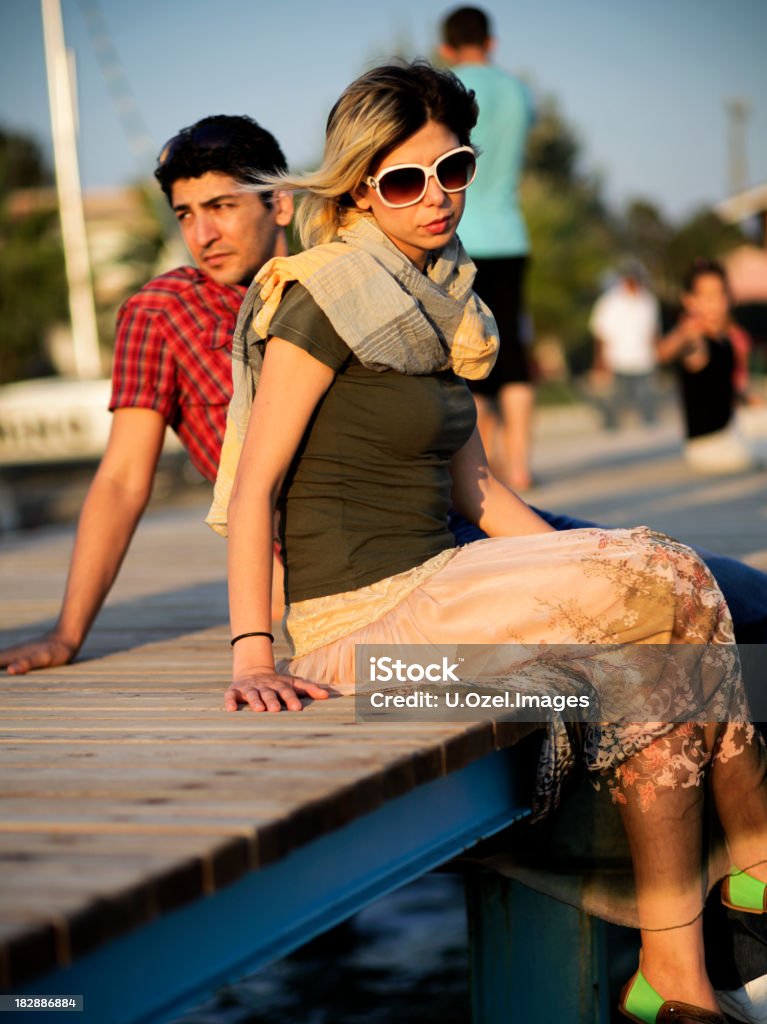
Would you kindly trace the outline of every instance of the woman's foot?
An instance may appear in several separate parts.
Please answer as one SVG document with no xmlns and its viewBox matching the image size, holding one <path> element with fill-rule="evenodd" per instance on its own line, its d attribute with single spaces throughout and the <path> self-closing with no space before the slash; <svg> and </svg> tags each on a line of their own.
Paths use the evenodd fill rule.
<svg viewBox="0 0 767 1024">
<path fill-rule="evenodd" d="M 653 994 L 656 1013 L 664 1001 L 676 1001 L 715 1014 L 721 1013 L 713 988 L 707 975 L 702 940 L 702 927 L 699 919 L 688 926 L 658 931 L 642 931 L 642 949 L 637 973 L 625 987 L 622 996 L 629 995 L 633 986 L 635 998 L 634 1005 L 648 1003 L 653 1006 Z M 650 1015 L 647 1019 L 654 1022 L 657 1017 Z M 669 1020 L 676 1019 L 673 1012 Z M 639 1021 L 644 1019 L 636 1013 Z"/>
<path fill-rule="evenodd" d="M 670 1024 L 675 1021 L 679 1024 L 726 1024 L 726 1019 L 721 1013 L 707 978 L 700 985 L 700 978 L 697 987 L 698 991 L 708 990 L 710 997 L 704 993 L 703 1002 L 695 1002 L 681 996 L 680 991 L 686 988 L 695 988 L 695 985 L 686 984 L 678 976 L 669 982 L 674 993 L 674 999 L 665 999 L 658 989 L 648 981 L 641 967 L 624 987 L 621 993 L 619 1008 L 621 1014 L 639 1024 Z"/>
<path fill-rule="evenodd" d="M 720 1012 L 713 988 L 704 969 L 694 972 L 689 970 L 681 971 L 669 962 L 660 965 L 643 961 L 641 968 L 646 981 L 666 999 L 679 1000 L 712 1011 Z"/>
<path fill-rule="evenodd" d="M 747 872 L 732 866 L 729 874 L 722 883 L 721 896 L 723 904 L 732 909 L 746 913 L 762 914 L 767 912 L 767 884 L 762 877 L 765 873 L 764 864 Z"/>
</svg>

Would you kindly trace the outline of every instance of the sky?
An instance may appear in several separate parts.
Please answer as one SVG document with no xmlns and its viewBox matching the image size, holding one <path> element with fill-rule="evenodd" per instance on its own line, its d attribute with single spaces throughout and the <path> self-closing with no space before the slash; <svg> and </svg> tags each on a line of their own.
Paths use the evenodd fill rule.
<svg viewBox="0 0 767 1024">
<path fill-rule="evenodd" d="M 608 201 L 617 208 L 632 198 L 650 199 L 674 220 L 729 194 L 726 99 L 741 96 L 749 102 L 747 161 L 748 185 L 767 180 L 767 62 L 763 56 L 767 30 L 767 1 L 758 0 L 498 0 L 484 5 L 493 17 L 498 43 L 495 58 L 498 65 L 528 78 L 538 96 L 553 95 L 583 145 L 582 166 L 601 175 Z M 455 5 L 434 0 L 387 0 L 368 4 L 355 0 L 249 0 L 62 0 L 66 40 L 76 53 L 81 177 L 85 188 L 114 186 L 135 180 L 152 167 L 150 157 L 139 158 L 130 147 L 96 57 L 85 14 L 88 8 L 99 8 L 148 135 L 148 151 L 154 153 L 179 129 L 211 113 L 249 113 L 277 136 L 292 167 L 310 167 L 319 157 L 327 112 L 344 87 L 366 67 L 404 46 L 412 54 L 430 56 L 436 43 L 441 16 Z M 50 150 L 50 130 L 39 0 L 0 0 L 0 126 L 29 133 Z"/>
</svg>

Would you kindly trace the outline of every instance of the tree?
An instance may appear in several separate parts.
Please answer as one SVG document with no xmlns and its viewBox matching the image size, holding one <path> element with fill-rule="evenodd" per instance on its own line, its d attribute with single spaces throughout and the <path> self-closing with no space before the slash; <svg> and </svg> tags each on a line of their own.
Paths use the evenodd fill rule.
<svg viewBox="0 0 767 1024">
<path fill-rule="evenodd" d="M 50 169 L 45 162 L 41 151 L 36 141 L 26 136 L 7 131 L 0 127 L 0 196 L 4 197 L 11 191 L 15 189 L 49 185 L 53 183 L 53 176 Z"/>
<path fill-rule="evenodd" d="M 673 226 L 667 223 L 658 207 L 649 201 L 642 199 L 635 199 L 628 203 L 622 217 L 615 218 L 614 229 L 616 241 L 622 252 L 639 260 L 647 270 L 651 285 L 658 294 L 665 295 L 669 287 L 670 273 L 668 263 L 668 247 L 674 231 Z"/>
<path fill-rule="evenodd" d="M 607 225 L 603 219 L 595 214 L 592 198 L 577 189 L 556 188 L 552 183 L 528 174 L 522 182 L 521 198 L 531 240 L 532 255 L 528 287 L 528 300 L 537 336 L 554 335 L 572 355 L 589 345 L 587 321 L 598 287 L 600 276 L 610 261 L 613 244 Z"/>
<path fill-rule="evenodd" d="M 49 184 L 52 177 L 37 143 L 28 137 L 0 129 L 0 310 L 0 383 L 51 371 L 44 346 L 45 334 L 54 323 L 67 319 L 67 296 L 65 270 L 56 210 L 33 210 L 22 215 L 12 215 L 10 201 L 13 190 Z"/>
<path fill-rule="evenodd" d="M 668 244 L 667 264 L 672 287 L 677 290 L 680 282 L 693 260 L 699 257 L 721 258 L 734 248 L 745 243 L 746 238 L 738 226 L 724 224 L 711 210 L 701 209 L 692 214 L 686 221 L 675 230 Z"/>
<path fill-rule="evenodd" d="M 553 185 L 570 187 L 578 182 L 578 162 L 580 150 L 580 143 L 573 129 L 566 123 L 559 110 L 556 100 L 551 96 L 546 96 L 539 105 L 537 117 L 528 137 L 525 158 L 525 172 L 539 179 L 543 179 Z"/>
<path fill-rule="evenodd" d="M 546 97 L 539 106 L 539 116 L 529 135 L 520 197 L 531 240 L 531 260 L 528 287 L 528 300 L 537 336 L 554 335 L 577 361 L 584 361 L 583 353 L 590 344 L 587 329 L 588 316 L 598 288 L 600 276 L 611 261 L 615 247 L 601 193 L 601 184 L 596 176 L 585 174 L 580 167 L 580 143 L 575 132 L 561 114 L 554 98 Z"/>
<path fill-rule="evenodd" d="M 688 219 L 677 225 L 666 220 L 657 206 L 645 199 L 636 199 L 628 203 L 621 216 L 615 219 L 613 226 L 616 241 L 622 252 L 637 257 L 647 269 L 653 289 L 668 304 L 676 304 L 680 283 L 686 270 L 694 259 L 701 256 L 719 258 L 746 240 L 738 227 L 724 224 L 713 212 L 704 208 L 693 213 Z"/>
</svg>

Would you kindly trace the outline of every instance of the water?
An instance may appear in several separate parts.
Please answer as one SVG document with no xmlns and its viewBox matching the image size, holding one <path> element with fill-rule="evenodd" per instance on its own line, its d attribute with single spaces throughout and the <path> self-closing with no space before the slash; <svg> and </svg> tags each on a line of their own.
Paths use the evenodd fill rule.
<svg viewBox="0 0 767 1024">
<path fill-rule="evenodd" d="M 467 1024 L 471 1019 L 469 990 L 466 921 L 462 879 L 446 874 L 429 874 L 368 907 L 342 925 L 322 935 L 292 955 L 220 991 L 206 1003 L 176 1020 L 175 1024 L 392 1024 Z"/>
</svg>

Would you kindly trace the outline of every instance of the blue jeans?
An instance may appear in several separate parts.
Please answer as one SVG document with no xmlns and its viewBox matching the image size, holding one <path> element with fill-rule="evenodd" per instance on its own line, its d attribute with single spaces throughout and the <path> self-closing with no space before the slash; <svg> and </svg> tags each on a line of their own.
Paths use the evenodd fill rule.
<svg viewBox="0 0 767 1024">
<path fill-rule="evenodd" d="M 767 575 L 733 558 L 713 553 L 691 545 L 712 572 L 728 604 L 733 620 L 737 643 L 742 644 L 767 644 Z M 480 529 L 456 513 L 451 513 L 450 526 L 458 544 L 464 544 L 487 537 Z M 599 524 L 535 508 L 533 510 L 557 530 L 566 530 L 600 526 Z"/>
</svg>

